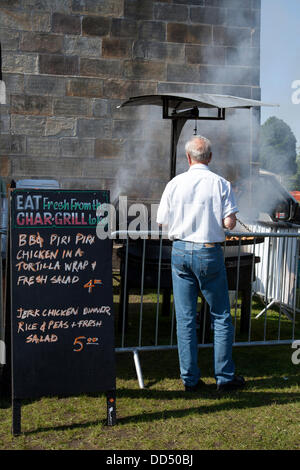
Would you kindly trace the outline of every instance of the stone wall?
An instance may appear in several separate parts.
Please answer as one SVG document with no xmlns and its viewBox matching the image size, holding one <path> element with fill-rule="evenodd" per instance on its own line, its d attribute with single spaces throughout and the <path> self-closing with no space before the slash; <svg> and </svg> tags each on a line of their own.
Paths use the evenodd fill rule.
<svg viewBox="0 0 300 470">
<path fill-rule="evenodd" d="M 161 110 L 147 107 L 117 109 L 120 103 L 130 97 L 144 94 L 200 92 L 228 94 L 256 99 L 260 98 L 259 71 L 260 0 L 0 0 L 0 37 L 2 53 L 2 78 L 6 88 L 6 103 L 1 105 L 0 175 L 7 181 L 28 178 L 57 178 L 63 188 L 111 189 L 114 198 L 121 191 L 133 198 L 142 196 L 151 199 L 159 197 L 169 175 L 170 121 L 162 121 Z M 227 123 L 199 121 L 197 129 L 213 139 L 220 168 L 233 155 L 242 152 L 247 166 L 253 157 L 249 156 L 249 117 L 242 132 L 235 129 L 240 120 L 240 116 L 234 112 Z M 186 136 L 192 133 L 191 127 L 187 125 Z"/>
</svg>

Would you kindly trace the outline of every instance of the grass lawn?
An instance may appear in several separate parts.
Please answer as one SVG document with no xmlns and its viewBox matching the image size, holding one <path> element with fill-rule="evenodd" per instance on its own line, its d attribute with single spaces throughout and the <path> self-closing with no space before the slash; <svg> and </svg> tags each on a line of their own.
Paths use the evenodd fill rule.
<svg viewBox="0 0 300 470">
<path fill-rule="evenodd" d="M 10 402 L 3 399 L 0 403 L 0 450 L 172 450 L 300 450 L 300 366 L 292 363 L 291 356 L 294 351 L 290 345 L 234 347 L 234 355 L 237 371 L 247 379 L 247 389 L 229 394 L 218 395 L 213 375 L 213 348 L 200 348 L 199 361 L 206 387 L 200 394 L 185 393 L 179 378 L 177 350 L 139 352 L 145 387 L 140 389 L 137 380 L 132 353 L 117 353 L 117 426 L 106 427 L 106 398 L 104 394 L 69 397 L 47 397 L 22 403 L 22 434 L 16 438 L 11 435 L 12 416 Z M 291 322 L 276 309 L 255 321 L 255 316 L 262 308 L 258 300 L 253 299 L 251 340 L 262 341 L 266 332 L 266 339 L 277 339 L 279 323 L 281 339 L 291 338 Z M 154 345 L 156 320 L 155 295 L 146 294 L 142 327 L 144 345 Z M 136 346 L 140 322 L 139 298 L 136 294 L 130 298 L 129 325 L 125 346 Z M 170 344 L 171 315 L 164 316 L 159 313 L 159 344 Z M 237 309 L 236 321 L 237 333 L 236 341 L 247 340 L 239 332 L 239 309 Z M 295 329 L 295 337 L 300 338 L 298 320 Z M 120 334 L 116 332 L 116 346 L 120 346 Z"/>
<path fill-rule="evenodd" d="M 117 368 L 117 426 L 106 427 L 106 397 L 102 394 L 90 396 L 86 395 L 65 398 L 47 397 L 22 403 L 22 434 L 16 438 L 11 435 L 12 417 L 10 403 L 2 399 L 0 410 L 0 449 L 13 450 L 161 450 L 267 449 L 300 450 L 300 365 L 294 365 L 291 361 L 292 349 L 290 345 L 234 348 L 234 356 L 238 372 L 242 373 L 247 381 L 247 388 L 241 391 L 219 396 L 215 389 L 212 367 L 212 349 L 200 349 L 199 355 L 203 378 L 208 387 L 200 394 L 184 393 L 178 375 L 177 351 L 143 352 L 140 356 L 145 385 L 145 389 L 139 389 L 131 353 L 116 354 Z"/>
</svg>

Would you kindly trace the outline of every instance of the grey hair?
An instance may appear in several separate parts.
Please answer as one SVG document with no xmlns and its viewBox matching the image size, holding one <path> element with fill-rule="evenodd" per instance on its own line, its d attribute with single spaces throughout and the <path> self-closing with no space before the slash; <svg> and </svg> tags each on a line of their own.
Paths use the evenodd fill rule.
<svg viewBox="0 0 300 470">
<path fill-rule="evenodd" d="M 186 153 L 188 153 L 193 161 L 200 162 L 198 163 L 204 162 L 208 162 L 210 158 L 211 152 L 211 144 L 210 140 L 202 136 L 198 135 L 194 136 L 186 143 L 185 148 Z M 201 143 L 198 143 L 200 139 Z"/>
</svg>

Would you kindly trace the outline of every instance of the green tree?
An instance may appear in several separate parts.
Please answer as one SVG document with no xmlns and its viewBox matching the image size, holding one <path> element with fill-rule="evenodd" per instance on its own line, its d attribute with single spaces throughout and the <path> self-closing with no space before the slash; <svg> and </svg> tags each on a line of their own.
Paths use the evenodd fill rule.
<svg viewBox="0 0 300 470">
<path fill-rule="evenodd" d="M 300 154 L 299 152 L 296 158 L 296 163 L 297 169 L 295 173 L 287 178 L 286 185 L 287 189 L 296 191 L 300 191 Z"/>
<path fill-rule="evenodd" d="M 261 167 L 264 169 L 283 176 L 295 174 L 297 171 L 296 156 L 297 158 L 296 145 L 296 139 L 290 127 L 282 120 L 272 116 L 261 126 L 260 141 L 260 159 Z"/>
</svg>

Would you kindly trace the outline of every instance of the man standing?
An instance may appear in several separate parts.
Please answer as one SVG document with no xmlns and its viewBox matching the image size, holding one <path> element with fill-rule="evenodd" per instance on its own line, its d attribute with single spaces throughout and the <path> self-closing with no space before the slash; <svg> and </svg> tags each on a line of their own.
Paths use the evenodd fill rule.
<svg viewBox="0 0 300 470">
<path fill-rule="evenodd" d="M 214 334 L 214 365 L 217 390 L 233 390 L 243 387 L 245 383 L 243 377 L 235 376 L 235 367 L 232 358 L 233 328 L 231 316 L 226 272 L 221 244 L 225 239 L 224 228 L 231 230 L 235 227 L 237 207 L 230 183 L 209 170 L 208 165 L 212 157 L 210 141 L 203 136 L 194 136 L 185 146 L 189 167 L 188 171 L 177 176 L 168 183 L 163 193 L 157 213 L 158 224 L 167 226 L 168 236 L 173 241 L 172 256 L 172 270 L 173 290 L 176 314 L 178 350 L 181 377 L 186 391 L 196 391 L 204 384 L 200 378 L 201 374 L 198 365 L 198 353 L 196 327 L 197 300 L 200 289 L 209 306 Z"/>
</svg>

